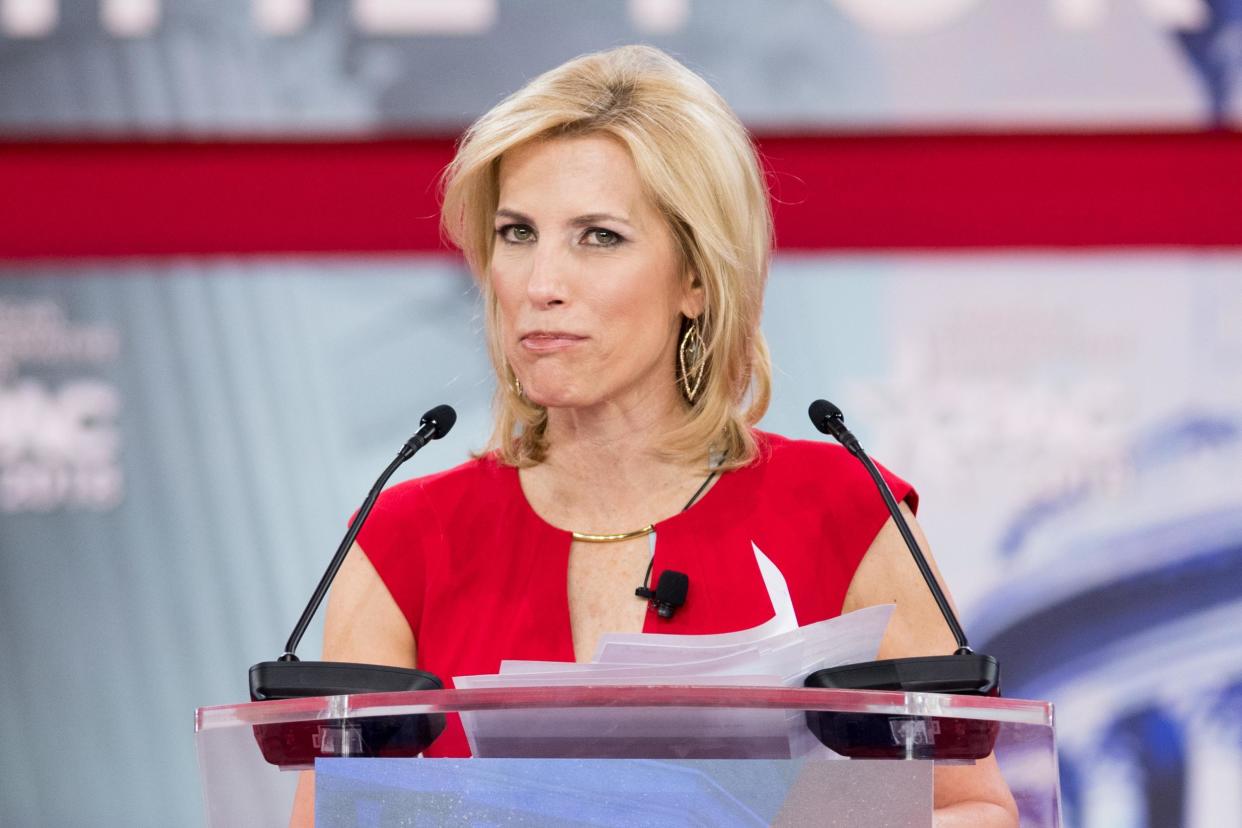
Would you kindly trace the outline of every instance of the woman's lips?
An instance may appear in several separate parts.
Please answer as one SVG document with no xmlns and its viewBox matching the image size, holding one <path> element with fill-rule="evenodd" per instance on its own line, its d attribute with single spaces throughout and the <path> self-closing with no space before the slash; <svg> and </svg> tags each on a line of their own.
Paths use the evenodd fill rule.
<svg viewBox="0 0 1242 828">
<path fill-rule="evenodd" d="M 534 332 L 522 336 L 520 341 L 523 347 L 532 352 L 546 353 L 566 349 L 586 340 L 586 337 L 564 332 Z"/>
</svg>

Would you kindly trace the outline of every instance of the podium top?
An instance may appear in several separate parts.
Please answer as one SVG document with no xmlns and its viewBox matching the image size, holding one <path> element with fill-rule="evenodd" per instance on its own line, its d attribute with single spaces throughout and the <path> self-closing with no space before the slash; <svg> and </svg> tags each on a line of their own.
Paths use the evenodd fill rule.
<svg viewBox="0 0 1242 828">
<path fill-rule="evenodd" d="M 536 687 L 422 691 L 330 696 L 204 707 L 196 710 L 195 733 L 244 725 L 275 724 L 319 719 L 527 709 L 656 708 L 705 708 L 802 711 L 823 711 L 969 719 L 1049 727 L 1053 725 L 1053 705 L 1048 702 L 999 698 L 901 692 L 772 687 L 728 687 L 692 685 L 576 686 Z"/>
<path fill-rule="evenodd" d="M 918 693 L 762 686 L 647 685 L 565 686 L 419 691 L 301 698 L 200 708 L 196 712 L 196 739 L 209 824 L 287 824 L 298 774 L 285 772 L 345 761 L 338 771 L 351 779 L 373 765 L 350 763 L 370 757 L 401 760 L 421 754 L 454 715 L 460 718 L 478 774 L 491 779 L 488 762 L 535 762 L 526 773 L 534 780 L 559 779 L 566 766 L 539 763 L 642 760 L 641 768 L 664 768 L 672 780 L 694 769 L 677 763 L 741 759 L 761 763 L 733 773 L 753 788 L 751 777 L 770 781 L 831 757 L 930 759 L 959 763 L 993 757 L 1020 808 L 1023 825 L 1058 828 L 1060 819 L 1052 704 L 1040 701 Z M 455 759 L 422 759 L 418 778 L 460 778 Z M 816 809 L 830 792 L 818 791 Z M 537 801 L 549 794 L 541 787 Z M 417 784 L 408 779 L 397 787 Z"/>
</svg>

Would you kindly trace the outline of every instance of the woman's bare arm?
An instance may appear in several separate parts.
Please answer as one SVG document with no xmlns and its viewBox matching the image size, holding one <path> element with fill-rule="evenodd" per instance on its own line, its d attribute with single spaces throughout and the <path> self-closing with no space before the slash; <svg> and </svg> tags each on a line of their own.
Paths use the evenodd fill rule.
<svg viewBox="0 0 1242 828">
<path fill-rule="evenodd" d="M 896 609 L 877 655 L 879 659 L 953 653 L 956 643 L 894 522 L 890 519 L 877 535 L 856 571 L 843 603 L 843 612 L 877 604 L 896 603 Z M 1009 828 L 1018 826 L 1017 806 L 992 756 L 968 766 L 937 766 L 934 771 L 935 825 L 939 828 L 962 825 Z M 923 532 L 904 502 L 900 507 L 938 582 L 944 586 Z"/>
<path fill-rule="evenodd" d="M 346 556 L 329 595 L 325 624 L 323 660 L 409 667 L 416 667 L 415 642 L 407 620 L 363 550 L 356 543 Z M 296 828 L 313 826 L 314 775 L 312 770 L 300 774 L 290 826 Z"/>
</svg>

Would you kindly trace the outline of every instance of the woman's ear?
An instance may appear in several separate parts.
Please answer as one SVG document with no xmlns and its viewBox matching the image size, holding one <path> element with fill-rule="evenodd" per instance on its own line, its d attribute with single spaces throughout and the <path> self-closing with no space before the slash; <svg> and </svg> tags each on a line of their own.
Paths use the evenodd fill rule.
<svg viewBox="0 0 1242 828">
<path fill-rule="evenodd" d="M 702 315 L 706 302 L 704 286 L 701 279 L 697 273 L 692 271 L 687 271 L 684 282 L 682 302 L 680 308 L 682 315 L 689 319 L 695 319 Z"/>
</svg>

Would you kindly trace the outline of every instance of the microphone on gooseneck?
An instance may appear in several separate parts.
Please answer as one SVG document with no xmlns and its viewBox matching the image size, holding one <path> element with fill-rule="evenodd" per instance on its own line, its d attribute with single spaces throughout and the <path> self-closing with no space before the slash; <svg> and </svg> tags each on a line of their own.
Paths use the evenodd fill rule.
<svg viewBox="0 0 1242 828">
<path fill-rule="evenodd" d="M 958 648 L 953 655 L 900 658 L 852 664 L 815 671 L 803 681 L 806 687 L 1000 696 L 999 665 L 994 657 L 972 652 L 962 628 L 882 474 L 847 427 L 841 409 L 822 398 L 810 404 L 809 417 L 818 430 L 835 438 L 864 465 L 883 499 L 890 514 L 955 639 Z M 970 760 L 986 757 L 992 750 L 998 733 L 996 723 L 937 717 L 930 722 L 909 716 L 871 716 L 808 710 L 808 725 L 823 744 L 843 755 L 861 758 L 920 758 Z"/>
<path fill-rule="evenodd" d="M 413 669 L 339 662 L 301 662 L 294 652 L 390 476 L 430 441 L 440 439 L 451 430 L 456 420 L 456 413 L 450 405 L 439 405 L 423 414 L 418 431 L 402 446 L 397 455 L 376 481 L 354 518 L 286 644 L 284 652 L 277 660 L 252 665 L 249 672 L 252 701 L 300 697 L 441 688 L 443 683 L 431 673 Z"/>
<path fill-rule="evenodd" d="M 820 432 L 832 436 L 853 454 L 857 457 L 865 455 L 858 440 L 845 425 L 842 411 L 835 404 L 823 399 L 818 399 L 811 404 L 808 411 L 811 421 Z"/>
<path fill-rule="evenodd" d="M 830 402 L 821 399 L 811 403 L 808 414 L 818 430 L 833 437 L 862 462 L 874 482 L 904 541 L 921 573 L 957 643 L 957 655 L 967 655 L 972 653 L 964 633 L 949 603 L 916 541 L 889 488 L 878 469 L 863 449 L 859 441 L 845 425 L 843 414 L 839 408 Z"/>
</svg>

